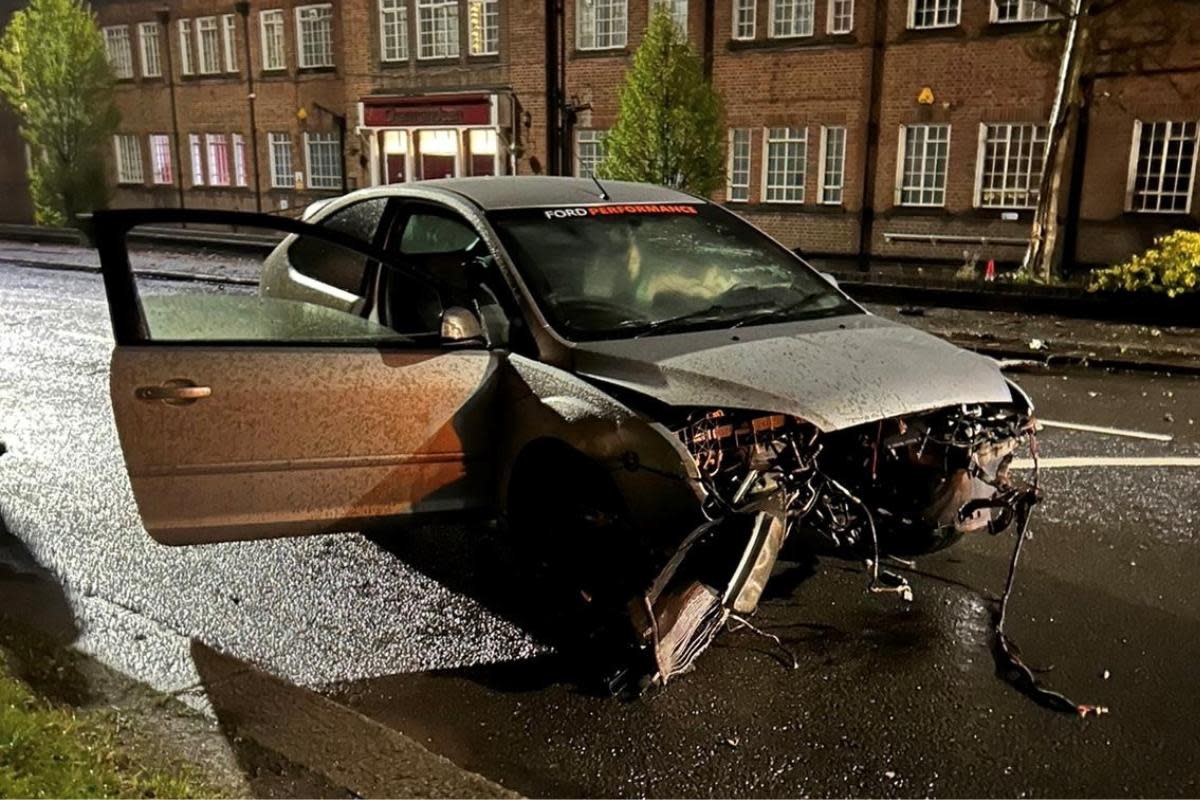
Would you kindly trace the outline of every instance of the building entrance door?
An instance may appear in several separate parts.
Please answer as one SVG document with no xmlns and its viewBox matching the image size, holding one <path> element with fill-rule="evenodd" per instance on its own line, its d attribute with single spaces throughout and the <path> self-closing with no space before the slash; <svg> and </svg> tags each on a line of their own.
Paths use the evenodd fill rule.
<svg viewBox="0 0 1200 800">
<path fill-rule="evenodd" d="M 408 175 L 408 135 L 406 131 L 391 130 L 380 132 L 380 151 L 382 155 L 380 162 L 382 173 L 381 179 L 383 184 L 390 184 L 406 182 Z"/>
</svg>

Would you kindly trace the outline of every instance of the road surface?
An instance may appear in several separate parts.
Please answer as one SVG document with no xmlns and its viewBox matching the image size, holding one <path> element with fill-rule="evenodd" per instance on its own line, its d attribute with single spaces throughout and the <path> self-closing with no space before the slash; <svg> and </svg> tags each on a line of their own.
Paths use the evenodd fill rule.
<svg viewBox="0 0 1200 800">
<path fill-rule="evenodd" d="M 755 623 L 780 637 L 799 662 L 796 670 L 771 642 L 745 631 L 724 635 L 692 673 L 660 693 L 630 703 L 591 691 L 575 661 L 558 653 L 544 635 L 542 598 L 502 536 L 488 527 L 433 527 L 372 539 L 355 534 L 174 549 L 157 546 L 142 532 L 124 471 L 107 397 L 108 321 L 98 276 L 0 265 L 0 438 L 8 452 L 0 458 L 0 589 L 40 565 L 59 585 L 61 609 L 29 608 L 72 629 L 79 647 L 118 669 L 233 721 L 254 704 L 270 710 L 280 737 L 313 735 L 286 712 L 301 698 L 316 697 L 330 709 L 328 743 L 362 741 L 362 726 L 383 723 L 466 767 L 527 795 L 935 795 L 1196 795 L 1200 789 L 1200 695 L 1194 688 L 1200 653 L 1200 471 L 1185 467 L 1085 467 L 1047 471 L 1009 627 L 1031 664 L 1055 666 L 1045 680 L 1077 700 L 1111 706 L 1110 716 L 1084 720 L 1044 710 L 996 677 L 989 649 L 989 603 L 1002 586 L 1012 539 L 981 537 L 921 561 L 909 576 L 915 602 L 865 593 L 861 567 L 836 561 L 782 563 Z M 1047 418 L 1173 434 L 1169 444 L 1053 429 L 1042 435 L 1043 456 L 1200 457 L 1200 381 L 1176 377 L 1072 371 L 1017 375 Z M 245 665 L 255 665 L 280 680 L 246 682 Z"/>
</svg>

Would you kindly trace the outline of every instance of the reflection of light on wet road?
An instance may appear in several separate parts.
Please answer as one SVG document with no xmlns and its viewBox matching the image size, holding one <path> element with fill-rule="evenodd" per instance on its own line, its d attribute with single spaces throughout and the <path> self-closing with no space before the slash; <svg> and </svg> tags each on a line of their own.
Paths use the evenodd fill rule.
<svg viewBox="0 0 1200 800">
<path fill-rule="evenodd" d="M 1046 457 L 1038 459 L 1038 466 L 1044 469 L 1115 467 L 1169 467 L 1200 468 L 1200 457 Z M 1033 469 L 1034 460 L 1027 458 L 1014 459 L 1011 466 L 1015 469 Z"/>
</svg>

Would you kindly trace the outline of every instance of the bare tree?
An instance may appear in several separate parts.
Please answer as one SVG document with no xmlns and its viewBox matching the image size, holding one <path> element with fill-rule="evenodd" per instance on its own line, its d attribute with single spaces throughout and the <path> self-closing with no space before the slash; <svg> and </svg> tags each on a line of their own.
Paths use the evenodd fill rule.
<svg viewBox="0 0 1200 800">
<path fill-rule="evenodd" d="M 1070 142 L 1076 137 L 1080 115 L 1086 113 L 1084 85 L 1100 71 L 1136 73 L 1149 69 L 1157 48 L 1168 42 L 1175 32 L 1170 9 L 1171 0 L 1033 0 L 1050 9 L 1062 18 L 1060 48 L 1043 41 L 1034 46 L 1035 55 L 1057 59 L 1058 67 L 1038 202 L 1033 215 L 1030 239 L 1021 269 L 1029 276 L 1045 282 L 1052 281 L 1059 254 L 1059 208 L 1064 182 L 1071 165 Z"/>
</svg>

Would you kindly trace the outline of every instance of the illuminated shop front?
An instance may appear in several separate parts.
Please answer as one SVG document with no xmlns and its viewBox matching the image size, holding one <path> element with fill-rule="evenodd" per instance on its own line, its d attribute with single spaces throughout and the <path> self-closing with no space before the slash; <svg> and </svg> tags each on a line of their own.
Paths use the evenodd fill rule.
<svg viewBox="0 0 1200 800">
<path fill-rule="evenodd" d="M 358 132 L 365 142 L 369 161 L 370 186 L 448 177 L 503 175 L 510 173 L 507 140 L 500 122 L 501 111 L 507 109 L 507 99 L 493 94 L 466 94 L 414 96 L 374 96 L 365 98 L 359 105 L 360 121 Z"/>
</svg>

